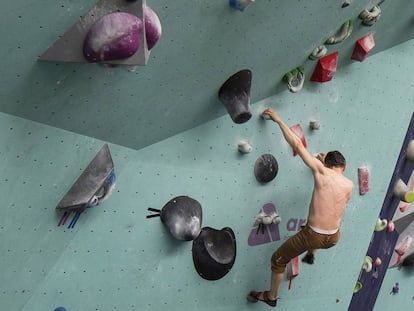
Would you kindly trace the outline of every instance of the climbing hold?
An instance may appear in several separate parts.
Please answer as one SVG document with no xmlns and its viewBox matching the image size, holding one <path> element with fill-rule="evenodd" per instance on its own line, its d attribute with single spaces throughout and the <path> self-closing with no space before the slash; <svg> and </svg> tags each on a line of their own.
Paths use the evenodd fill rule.
<svg viewBox="0 0 414 311">
<path fill-rule="evenodd" d="M 284 75 L 282 80 L 287 83 L 288 88 L 290 92 L 294 93 L 298 92 L 302 89 L 304 82 L 305 78 L 304 71 L 304 66 L 299 66 Z"/>
<path fill-rule="evenodd" d="M 402 211 L 402 213 L 405 212 L 410 206 L 410 204 L 406 203 L 408 204 L 404 204 L 400 205 L 399 209 L 401 213 Z"/>
<path fill-rule="evenodd" d="M 309 125 L 310 129 L 315 130 L 319 130 L 320 128 L 320 121 L 316 120 L 311 120 L 309 123 Z"/>
<path fill-rule="evenodd" d="M 264 113 L 266 110 L 262 112 L 261 117 L 265 120 L 271 120 L 271 118 L 268 114 Z"/>
<path fill-rule="evenodd" d="M 233 121 L 238 124 L 247 122 L 251 117 L 252 115 L 250 111 L 250 93 L 252 74 L 250 70 L 246 69 L 238 72 L 234 74 L 225 81 L 219 90 L 219 94 L 218 95 L 219 99 L 224 105 Z"/>
<path fill-rule="evenodd" d="M 262 210 L 260 213 L 256 215 L 256 223 L 258 224 L 256 234 L 260 231 L 261 231 L 263 235 L 265 232 L 265 227 L 266 227 L 272 224 L 278 224 L 281 222 L 281 218 L 275 211 L 271 213 L 266 213 Z"/>
<path fill-rule="evenodd" d="M 291 259 L 287 265 L 286 270 L 286 275 L 289 282 L 288 283 L 288 290 L 292 289 L 291 288 L 292 283 L 293 279 L 299 275 L 300 271 L 299 261 L 299 257 L 297 256 L 292 259 Z"/>
<path fill-rule="evenodd" d="M 341 7 L 344 8 L 349 6 L 351 2 L 351 0 L 346 0 L 342 3 Z"/>
<path fill-rule="evenodd" d="M 325 44 L 336 44 L 342 42 L 348 38 L 351 34 L 353 29 L 353 23 L 351 19 L 349 20 L 348 20 L 344 23 L 342 25 L 337 31 L 335 34 L 328 38 L 325 42 Z"/>
<path fill-rule="evenodd" d="M 374 231 L 377 232 L 381 231 L 385 229 L 388 223 L 389 222 L 385 219 L 378 219 L 376 223 Z"/>
<path fill-rule="evenodd" d="M 365 272 L 369 272 L 372 271 L 373 261 L 371 257 L 369 256 L 365 256 L 363 263 L 362 268 Z"/>
<path fill-rule="evenodd" d="M 381 9 L 379 5 L 377 5 L 368 10 L 366 9 L 361 12 L 358 17 L 362 20 L 362 24 L 366 26 L 371 26 L 375 23 L 377 22 L 381 15 Z"/>
<path fill-rule="evenodd" d="M 409 234 L 402 239 L 400 243 L 396 246 L 395 251 L 398 255 L 400 257 L 402 257 L 406 252 L 409 248 L 413 240 L 413 239 Z"/>
<path fill-rule="evenodd" d="M 84 42 L 83 51 L 85 58 L 90 62 L 101 62 L 124 59 L 129 57 L 136 53 L 140 46 L 140 40 L 143 27 L 142 21 L 136 16 L 132 14 L 123 12 L 113 12 L 105 15 L 99 19 L 92 25 L 87 34 Z"/>
<path fill-rule="evenodd" d="M 327 54 L 328 50 L 325 45 L 321 45 L 317 47 L 316 47 L 309 56 L 308 58 L 311 60 L 317 60 L 323 57 Z"/>
<path fill-rule="evenodd" d="M 154 10 L 150 7 L 148 6 L 144 6 L 144 10 L 145 30 L 145 34 L 147 46 L 147 49 L 150 50 L 157 44 L 161 37 L 162 31 L 162 26 L 158 16 Z"/>
<path fill-rule="evenodd" d="M 381 266 L 382 262 L 382 260 L 378 257 L 377 257 L 374 262 L 374 267 L 377 268 L 380 266 Z"/>
<path fill-rule="evenodd" d="M 201 277 L 207 280 L 217 280 L 225 276 L 230 270 L 235 262 L 236 254 L 236 242 L 235 235 L 232 229 L 227 227 L 219 230 L 208 227 L 204 227 L 197 238 L 193 242 L 192 250 L 193 262 L 196 270 Z"/>
<path fill-rule="evenodd" d="M 97 59 L 89 59 L 85 57 L 84 52 L 85 39 L 93 26 L 99 20 L 108 14 L 117 13 L 131 14 L 140 20 L 145 16 L 145 23 L 155 24 L 147 14 L 144 0 L 127 1 L 123 0 L 98 0 L 96 4 L 84 15 L 79 18 L 75 24 L 56 40 L 52 46 L 39 57 L 39 61 L 68 62 L 99 62 L 99 59 L 108 52 L 105 52 L 101 55 L 96 55 Z M 94 41 L 95 47 L 96 48 L 109 38 L 106 35 L 119 39 L 110 43 L 112 47 L 117 46 L 111 51 L 112 57 L 116 49 L 115 58 L 119 57 L 119 51 L 127 51 L 131 52 L 130 47 L 134 49 L 135 37 L 130 38 L 134 38 L 133 42 L 129 42 L 125 36 L 121 40 L 122 34 L 116 34 L 111 30 L 105 34 L 105 30 L 101 29 L 99 40 L 100 42 Z M 148 48 L 143 44 L 139 44 L 139 48 L 132 56 L 117 60 L 108 61 L 111 67 L 121 66 L 127 68 L 146 64 L 148 59 Z M 123 32 L 129 25 L 128 21 L 122 18 L 118 20 L 122 25 Z M 151 27 L 147 26 L 150 32 L 146 33 L 147 41 L 156 33 L 151 31 Z M 142 39 L 144 35 L 143 28 L 142 26 L 138 36 Z M 118 42 L 127 45 L 125 46 L 116 45 Z M 127 31 L 130 35 L 136 31 Z M 113 26 L 107 25 L 112 29 Z"/>
<path fill-rule="evenodd" d="M 279 224 L 281 221 L 281 217 L 275 212 L 268 214 L 264 212 L 260 212 L 260 213 L 256 215 L 256 221 L 260 224 L 266 225 L 275 224 Z"/>
<path fill-rule="evenodd" d="M 58 307 L 53 310 L 55 311 L 67 311 L 66 308 L 62 307 Z"/>
<path fill-rule="evenodd" d="M 369 171 L 367 167 L 359 167 L 358 170 L 358 174 L 359 190 L 359 194 L 362 195 L 368 192 L 369 190 Z"/>
<path fill-rule="evenodd" d="M 362 284 L 360 281 L 357 281 L 353 291 L 354 294 L 360 291 L 361 290 L 363 285 Z"/>
<path fill-rule="evenodd" d="M 414 190 L 410 190 L 407 186 L 402 180 L 403 179 L 399 179 L 395 185 L 393 193 L 395 197 L 396 197 L 402 201 L 407 202 L 405 203 L 410 203 L 414 202 Z"/>
<path fill-rule="evenodd" d="M 191 241 L 197 238 L 201 231 L 202 215 L 202 211 L 201 204 L 196 200 L 187 196 L 178 196 L 167 202 L 161 210 L 152 208 L 148 208 L 149 211 L 157 213 L 156 214 L 148 215 L 147 218 L 160 217 L 162 222 L 169 230 L 173 237 L 179 240 Z"/>
<path fill-rule="evenodd" d="M 414 162 L 414 140 L 411 140 L 408 144 L 406 152 L 406 156 L 408 160 Z"/>
<path fill-rule="evenodd" d="M 307 147 L 307 145 L 303 130 L 299 123 L 290 127 L 291 131 L 293 131 L 295 135 L 299 137 L 302 143 L 305 148 Z M 297 155 L 297 151 L 295 150 L 293 150 L 293 156 L 295 156 Z"/>
<path fill-rule="evenodd" d="M 339 52 L 335 52 L 330 54 L 319 59 L 317 64 L 311 77 L 310 80 L 316 82 L 326 82 L 332 80 L 333 77 L 336 71 Z"/>
<path fill-rule="evenodd" d="M 277 213 L 275 205 L 272 203 L 266 203 L 260 210 L 258 214 L 255 218 L 255 220 L 250 232 L 248 239 L 248 245 L 253 246 L 269 243 L 280 240 L 280 235 L 279 228 L 278 224 L 273 222 L 268 225 L 264 226 L 261 222 L 263 218 L 268 216 L 261 217 L 258 215 L 268 215 L 273 220 L 278 221 Z M 265 222 L 269 219 L 265 219 L 264 222 Z M 261 234 L 257 234 L 260 232 L 261 230 Z"/>
<path fill-rule="evenodd" d="M 229 0 L 230 7 L 234 9 L 236 9 L 242 11 L 248 6 L 256 0 Z"/>
<path fill-rule="evenodd" d="M 56 211 L 64 211 L 64 212 L 57 226 L 65 225 L 66 221 L 69 217 L 72 211 L 75 213 L 68 227 L 73 229 L 81 214 L 85 209 L 95 206 L 104 201 L 112 194 L 116 180 L 114 170 L 114 166 L 108 145 L 106 143 L 99 151 L 85 169 L 65 195 L 57 205 L 56 207 Z"/>
<path fill-rule="evenodd" d="M 391 294 L 395 295 L 396 294 L 399 292 L 399 283 L 397 283 L 399 282 L 395 283 L 390 293 Z"/>
<path fill-rule="evenodd" d="M 386 231 L 389 233 L 394 231 L 395 229 L 395 225 L 393 221 L 391 220 L 389 221 L 388 222 L 388 223 L 386 227 Z"/>
<path fill-rule="evenodd" d="M 238 151 L 243 154 L 246 154 L 251 152 L 252 151 L 252 147 L 250 143 L 247 141 L 243 140 L 238 143 Z"/>
<path fill-rule="evenodd" d="M 357 40 L 352 54 L 351 59 L 363 62 L 368 56 L 371 51 L 375 45 L 374 39 L 372 33 L 360 38 Z"/>
<path fill-rule="evenodd" d="M 263 154 L 256 160 L 254 168 L 254 174 L 258 182 L 262 183 L 266 183 L 269 182 L 275 178 L 278 172 L 278 163 L 276 159 L 273 155 L 269 154 Z"/>
</svg>

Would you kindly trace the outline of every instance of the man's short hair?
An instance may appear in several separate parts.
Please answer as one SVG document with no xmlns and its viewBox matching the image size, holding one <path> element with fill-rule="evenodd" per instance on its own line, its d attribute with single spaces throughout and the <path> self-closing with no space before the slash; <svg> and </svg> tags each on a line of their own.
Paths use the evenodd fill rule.
<svg viewBox="0 0 414 311">
<path fill-rule="evenodd" d="M 327 167 L 343 167 L 343 169 L 346 165 L 346 161 L 344 157 L 340 152 L 335 150 L 336 151 L 331 151 L 327 153 L 325 157 L 324 162 Z"/>
</svg>

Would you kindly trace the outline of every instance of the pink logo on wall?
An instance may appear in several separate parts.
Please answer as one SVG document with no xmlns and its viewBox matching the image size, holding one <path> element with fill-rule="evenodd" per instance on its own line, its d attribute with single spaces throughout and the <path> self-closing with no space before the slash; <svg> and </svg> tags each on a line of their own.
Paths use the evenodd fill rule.
<svg viewBox="0 0 414 311">
<path fill-rule="evenodd" d="M 256 220 L 251 230 L 251 232 L 248 238 L 248 245 L 253 246 L 259 245 L 276 241 L 280 241 L 279 225 L 274 223 L 269 224 L 264 226 L 257 220 Z M 276 213 L 276 209 L 273 203 L 266 203 L 261 209 L 258 213 L 264 213 L 270 215 Z"/>
</svg>

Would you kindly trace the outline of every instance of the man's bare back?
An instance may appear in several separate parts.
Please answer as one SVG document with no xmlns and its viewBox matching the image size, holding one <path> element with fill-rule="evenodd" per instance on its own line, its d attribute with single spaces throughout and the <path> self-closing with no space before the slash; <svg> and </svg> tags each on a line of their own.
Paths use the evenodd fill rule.
<svg viewBox="0 0 414 311">
<path fill-rule="evenodd" d="M 343 170 L 342 169 L 325 167 L 320 171 L 314 173 L 314 188 L 311 201 L 309 208 L 308 223 L 310 226 L 318 229 L 330 231 L 339 229 L 342 216 L 347 203 L 351 197 L 353 186 L 352 181 L 347 178 L 342 174 Z"/>
</svg>

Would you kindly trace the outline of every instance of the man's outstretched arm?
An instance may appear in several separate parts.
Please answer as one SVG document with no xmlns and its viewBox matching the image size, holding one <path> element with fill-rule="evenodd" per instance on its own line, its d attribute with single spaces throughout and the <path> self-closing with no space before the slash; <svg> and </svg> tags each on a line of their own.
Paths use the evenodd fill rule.
<svg viewBox="0 0 414 311">
<path fill-rule="evenodd" d="M 280 128 L 285 139 L 292 148 L 294 152 L 298 154 L 302 159 L 306 165 L 314 171 L 318 170 L 323 167 L 322 162 L 317 159 L 310 154 L 303 144 L 300 138 L 290 129 L 276 112 L 268 107 L 262 114 L 269 116 L 274 122 L 278 124 Z"/>
</svg>

